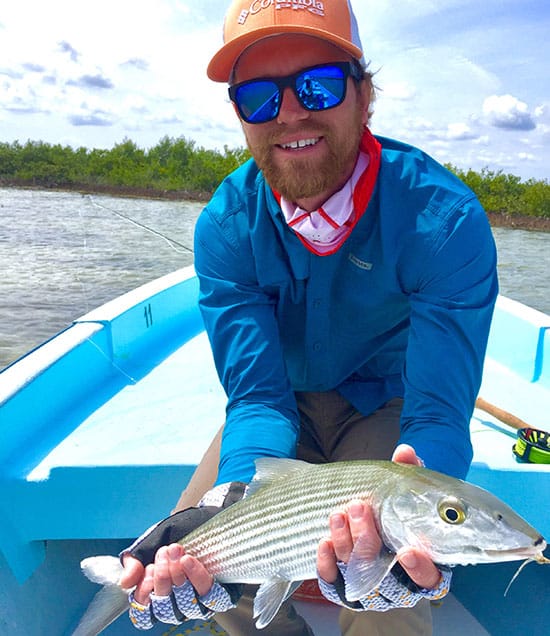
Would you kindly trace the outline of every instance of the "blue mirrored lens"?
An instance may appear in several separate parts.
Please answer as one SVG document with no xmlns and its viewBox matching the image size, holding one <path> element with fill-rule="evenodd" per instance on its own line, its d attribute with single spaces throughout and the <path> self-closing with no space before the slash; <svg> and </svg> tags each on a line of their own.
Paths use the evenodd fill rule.
<svg viewBox="0 0 550 636">
<path fill-rule="evenodd" d="M 305 108 L 309 110 L 321 110 L 331 108 L 339 104 L 345 96 L 346 82 L 345 75 L 341 68 L 334 66 L 327 66 L 306 71 L 298 76 L 295 83 L 295 91 L 298 97 Z"/>
<path fill-rule="evenodd" d="M 237 104 L 241 117 L 249 123 L 262 123 L 272 120 L 278 116 L 284 89 L 290 87 L 304 108 L 311 111 L 320 111 L 338 106 L 344 100 L 346 93 L 347 78 L 353 70 L 349 62 L 339 62 L 306 69 L 294 75 L 278 78 L 269 78 L 254 80 L 230 87 L 229 92 L 230 98 Z M 357 79 L 356 75 L 352 76 Z"/>
<path fill-rule="evenodd" d="M 274 82 L 268 81 L 256 81 L 248 84 L 244 84 L 237 89 L 236 94 L 236 100 L 241 114 L 245 120 L 251 123 L 261 123 L 275 118 L 278 113 L 281 97 L 281 92 L 278 86 Z"/>
</svg>

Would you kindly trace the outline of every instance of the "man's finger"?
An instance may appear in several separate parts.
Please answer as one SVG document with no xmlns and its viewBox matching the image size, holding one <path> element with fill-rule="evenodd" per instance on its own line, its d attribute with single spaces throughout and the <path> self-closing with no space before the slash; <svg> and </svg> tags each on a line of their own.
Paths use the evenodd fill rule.
<svg viewBox="0 0 550 636">
<path fill-rule="evenodd" d="M 323 539 L 319 542 L 317 557 L 317 568 L 319 576 L 328 583 L 333 583 L 336 581 L 338 574 L 337 562 L 332 543 L 331 543 L 330 539 Z"/>
<path fill-rule="evenodd" d="M 414 448 L 409 445 L 405 444 L 401 444 L 396 447 L 392 457 L 392 461 L 400 463 L 422 466 L 423 462 L 419 459 L 415 452 Z"/>
<path fill-rule="evenodd" d="M 203 596 L 207 594 L 212 586 L 214 581 L 212 576 L 198 560 L 188 555 L 184 555 L 180 561 L 183 569 L 187 577 L 199 596 Z"/>
<path fill-rule="evenodd" d="M 120 580 L 120 585 L 125 589 L 130 589 L 140 582 L 144 574 L 144 566 L 140 561 L 129 554 L 125 554 L 122 559 L 123 561 L 124 570 Z"/>
<path fill-rule="evenodd" d="M 155 556 L 154 579 L 154 591 L 157 596 L 167 596 L 171 593 L 172 587 L 172 583 L 168 553 L 168 546 L 163 546 L 158 549 Z"/>
<path fill-rule="evenodd" d="M 171 544 L 168 548 L 169 569 L 172 583 L 176 588 L 184 584 L 187 579 L 187 577 L 181 562 L 181 558 L 183 557 L 184 553 L 182 546 L 176 543 L 177 544 Z"/>
<path fill-rule="evenodd" d="M 149 605 L 150 601 L 149 596 L 153 590 L 154 586 L 154 564 L 149 564 L 144 570 L 143 577 L 134 591 L 134 600 L 138 603 L 144 606 Z"/>
<path fill-rule="evenodd" d="M 350 503 L 347 510 L 348 514 L 348 523 L 353 540 L 355 552 L 360 551 L 361 558 L 369 560 L 375 560 L 382 547 L 382 542 L 379 536 L 371 507 L 360 500 L 355 500 Z"/>
<path fill-rule="evenodd" d="M 347 520 L 347 515 L 342 512 L 337 512 L 329 516 L 329 526 L 332 545 L 336 556 L 337 560 L 347 563 L 349 560 L 353 547 L 353 541 Z"/>
<path fill-rule="evenodd" d="M 439 570 L 428 555 L 420 551 L 408 548 L 404 548 L 396 554 L 400 563 L 414 582 L 422 588 L 429 589 L 435 588 L 441 580 L 441 574 Z"/>
</svg>

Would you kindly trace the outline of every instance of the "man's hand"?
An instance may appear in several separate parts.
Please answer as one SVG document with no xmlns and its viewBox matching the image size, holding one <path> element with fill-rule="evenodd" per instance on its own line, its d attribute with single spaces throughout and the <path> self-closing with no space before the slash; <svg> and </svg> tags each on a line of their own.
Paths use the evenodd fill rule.
<svg viewBox="0 0 550 636">
<path fill-rule="evenodd" d="M 120 583 L 125 588 L 132 588 L 135 584 L 134 599 L 142 605 L 148 605 L 151 592 L 158 596 L 168 596 L 171 592 L 173 586 L 178 587 L 189 581 L 200 597 L 204 595 L 210 590 L 213 583 L 213 578 L 198 560 L 184 553 L 183 547 L 177 543 L 157 549 L 154 563 L 144 567 L 139 560 L 127 554 L 123 557 L 124 573 Z"/>
<path fill-rule="evenodd" d="M 221 510 L 242 498 L 246 485 L 239 482 L 232 482 L 213 489 L 202 500 L 209 505 L 181 510 L 155 525 L 131 545 L 122 555 L 124 570 L 119 583 L 125 589 L 135 588 L 130 595 L 130 619 L 138 629 L 150 629 L 157 620 L 171 624 L 178 624 L 188 619 L 206 618 L 217 612 L 227 611 L 236 605 L 241 593 L 241 586 L 234 584 L 223 585 L 216 582 L 199 561 L 185 553 L 183 547 L 175 542 L 211 518 Z"/>
<path fill-rule="evenodd" d="M 377 531 L 372 510 L 364 501 L 351 501 L 346 511 L 334 513 L 329 519 L 330 537 L 321 541 L 318 550 L 317 566 L 319 577 L 330 585 L 334 584 L 341 575 L 337 562 L 347 564 L 357 540 L 361 540 L 361 550 L 366 559 L 375 558 L 382 548 L 382 541 Z M 426 553 L 414 548 L 403 548 L 397 555 L 400 564 L 415 584 L 421 589 L 432 590 L 442 583 L 442 574 Z M 406 445 L 399 445 L 393 454 L 392 461 L 422 466 L 422 462 L 417 456 L 413 448 Z"/>
</svg>

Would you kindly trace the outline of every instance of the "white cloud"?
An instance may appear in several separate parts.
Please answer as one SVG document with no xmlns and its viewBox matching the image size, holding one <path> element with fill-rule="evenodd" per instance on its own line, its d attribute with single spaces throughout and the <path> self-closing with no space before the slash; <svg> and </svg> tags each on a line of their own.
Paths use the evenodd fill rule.
<svg viewBox="0 0 550 636">
<path fill-rule="evenodd" d="M 468 124 L 462 123 L 452 123 L 448 125 L 447 132 L 447 138 L 451 140 L 472 140 L 477 138 L 478 136 L 470 127 Z"/>
<path fill-rule="evenodd" d="M 422 117 L 417 116 L 413 118 L 408 118 L 404 121 L 407 128 L 412 130 L 419 131 L 431 131 L 434 129 L 434 125 L 432 121 Z"/>
<path fill-rule="evenodd" d="M 206 62 L 221 43 L 222 22 L 229 0 L 156 0 L 148 3 L 131 0 L 32 0 L 3 3 L 0 28 L 0 141 L 29 138 L 92 147 L 108 147 L 128 136 L 141 146 L 155 145 L 162 136 L 186 136 L 211 149 L 244 144 L 242 132 L 227 97 L 226 86 L 210 82 L 205 75 Z M 367 59 L 371 59 L 380 91 L 375 107 L 374 131 L 424 148 L 442 160 L 468 167 L 488 164 L 496 169 L 505 167 L 526 177 L 547 178 L 550 161 L 550 104 L 545 83 L 539 79 L 546 73 L 550 11 L 531 12 L 516 3 L 488 0 L 403 0 L 397 4 L 389 0 L 353 0 Z M 526 145 L 519 146 L 525 155 L 536 155 L 536 161 L 518 157 L 518 135 L 497 134 L 502 128 L 519 129 Z M 31 3 L 33 20 L 28 19 Z"/>
<path fill-rule="evenodd" d="M 485 99 L 483 103 L 483 113 L 488 119 L 490 125 L 500 128 L 515 130 L 532 130 L 537 127 L 526 103 L 509 94 L 504 95 L 494 95 Z"/>
<path fill-rule="evenodd" d="M 475 139 L 473 141 L 474 144 L 487 147 L 490 143 L 490 139 L 489 135 L 482 135 Z"/>
<path fill-rule="evenodd" d="M 405 81 L 396 81 L 394 82 L 389 82 L 384 85 L 383 90 L 384 97 L 391 99 L 403 100 L 407 101 L 413 99 L 417 92 L 415 87 Z"/>
</svg>

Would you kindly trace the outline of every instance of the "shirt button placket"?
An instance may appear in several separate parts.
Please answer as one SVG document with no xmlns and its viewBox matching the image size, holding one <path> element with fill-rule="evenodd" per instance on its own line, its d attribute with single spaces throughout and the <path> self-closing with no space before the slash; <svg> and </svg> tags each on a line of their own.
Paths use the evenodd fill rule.
<svg viewBox="0 0 550 636">
<path fill-rule="evenodd" d="M 315 333 L 316 339 L 313 340 L 312 348 L 315 353 L 321 353 L 323 350 L 323 342 L 322 340 L 323 334 L 319 333 Z M 315 313 L 319 312 L 323 305 L 323 298 L 317 297 L 312 300 L 312 307 Z M 317 319 L 314 323 L 316 325 L 320 325 L 321 321 Z M 321 336 L 321 339 L 318 337 Z"/>
</svg>

